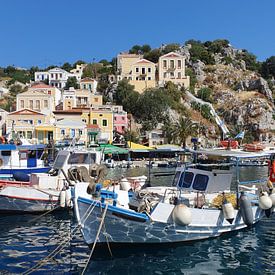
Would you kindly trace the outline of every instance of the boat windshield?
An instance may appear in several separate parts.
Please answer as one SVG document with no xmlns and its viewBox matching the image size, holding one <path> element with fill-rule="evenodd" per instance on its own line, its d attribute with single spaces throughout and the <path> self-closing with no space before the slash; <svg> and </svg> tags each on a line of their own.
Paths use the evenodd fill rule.
<svg viewBox="0 0 275 275">
<path fill-rule="evenodd" d="M 81 153 L 75 153 L 71 154 L 68 160 L 68 164 L 91 164 L 95 163 L 95 154 Z"/>
<path fill-rule="evenodd" d="M 65 154 L 62 152 L 58 154 L 55 160 L 53 167 L 55 169 L 59 169 L 63 168 L 64 165 L 67 158 L 68 154 Z"/>
</svg>

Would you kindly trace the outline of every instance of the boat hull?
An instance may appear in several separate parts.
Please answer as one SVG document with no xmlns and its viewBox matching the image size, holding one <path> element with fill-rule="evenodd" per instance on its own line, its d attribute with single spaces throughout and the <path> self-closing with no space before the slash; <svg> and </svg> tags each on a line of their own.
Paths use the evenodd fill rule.
<svg viewBox="0 0 275 275">
<path fill-rule="evenodd" d="M 29 186 L 17 186 L 12 184 L 10 185 L 5 185 L 0 191 L 0 212 L 15 212 L 13 213 L 22 212 L 28 213 L 39 212 L 43 212 L 51 210 L 55 208 L 59 205 L 59 195 L 60 191 L 44 190 Z"/>
<path fill-rule="evenodd" d="M 33 199 L 17 198 L 8 197 L 4 196 L 0 196 L 0 212 L 15 213 L 23 212 L 26 213 L 32 213 L 45 212 L 53 209 L 57 207 L 59 203 L 58 201 L 46 201 Z"/>
<path fill-rule="evenodd" d="M 128 245 L 155 244 L 162 244 L 169 243 L 169 244 L 193 241 L 216 237 L 222 234 L 242 229 L 247 227 L 244 223 L 241 217 L 240 211 L 236 211 L 236 217 L 233 223 L 231 224 L 225 220 L 221 211 L 217 209 L 208 211 L 204 209 L 191 209 L 193 220 L 191 224 L 187 226 L 181 226 L 177 225 L 171 221 L 167 223 L 147 220 L 134 220 L 129 216 L 126 215 L 122 218 L 120 213 L 112 210 L 112 207 L 108 208 L 104 221 L 104 228 L 99 235 L 97 243 L 103 245 L 109 243 Z M 91 213 L 89 213 L 91 202 L 84 198 L 77 198 L 77 205 L 75 208 L 77 218 L 81 225 L 81 230 L 85 241 L 89 246 L 93 244 L 100 224 L 105 205 L 98 203 Z M 264 215 L 264 211 L 255 206 L 253 207 L 254 223 L 260 220 Z M 88 213 L 87 219 L 83 216 Z"/>
<path fill-rule="evenodd" d="M 39 168 L 35 167 L 31 168 L 31 167 L 29 168 L 21 168 L 23 169 L 17 168 L 16 169 L 10 168 L 1 168 L 0 171 L 0 175 L 6 175 L 11 177 L 16 173 L 20 172 L 21 173 L 27 174 L 38 173 L 46 173 L 52 168 L 50 167 L 45 167 Z"/>
</svg>

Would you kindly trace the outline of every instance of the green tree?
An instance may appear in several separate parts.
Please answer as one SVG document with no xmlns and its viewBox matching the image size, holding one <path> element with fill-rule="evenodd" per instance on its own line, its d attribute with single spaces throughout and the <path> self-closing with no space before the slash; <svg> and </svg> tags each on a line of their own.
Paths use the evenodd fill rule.
<svg viewBox="0 0 275 275">
<path fill-rule="evenodd" d="M 169 107 L 169 103 L 171 102 L 171 98 L 164 93 L 162 89 L 148 89 L 142 94 L 141 94 L 137 103 L 136 117 L 138 122 L 142 123 L 143 129 L 145 131 L 154 129 L 158 124 L 162 122 Z"/>
<path fill-rule="evenodd" d="M 155 49 L 151 50 L 151 51 L 144 54 L 144 58 L 154 63 L 157 63 L 159 59 L 159 58 L 162 54 L 160 50 L 161 49 Z"/>
<path fill-rule="evenodd" d="M 66 83 L 65 89 L 70 89 L 68 88 L 72 87 L 76 89 L 79 89 L 79 85 L 77 81 L 76 77 L 69 77 Z"/>
<path fill-rule="evenodd" d="M 266 61 L 263 62 L 261 68 L 261 74 L 266 78 L 275 77 L 275 56 L 272 56 L 268 58 L 267 57 Z"/>
<path fill-rule="evenodd" d="M 80 60 L 76 61 L 73 65 L 73 68 L 76 68 L 77 65 L 86 64 L 86 62 L 82 60 Z"/>
<path fill-rule="evenodd" d="M 191 61 L 196 62 L 199 60 L 200 60 L 206 64 L 211 65 L 215 64 L 215 62 L 214 58 L 210 52 L 209 53 L 207 49 L 204 45 L 204 44 L 199 41 L 194 40 L 190 40 L 185 43 L 187 44 L 191 44 L 191 49 L 189 50 L 191 59 Z"/>
<path fill-rule="evenodd" d="M 83 71 L 82 78 L 89 77 L 96 79 L 97 79 L 97 78 L 99 74 L 100 69 L 102 69 L 103 65 L 104 64 L 98 63 L 89 63 L 85 68 Z"/>
<path fill-rule="evenodd" d="M 222 53 L 224 48 L 228 47 L 229 45 L 229 41 L 225 39 L 217 39 L 212 42 L 208 41 L 204 43 L 204 46 L 206 46 L 210 52 L 215 53 Z"/>
<path fill-rule="evenodd" d="M 175 134 L 179 141 L 180 145 L 186 148 L 186 141 L 188 137 L 195 135 L 197 135 L 198 128 L 198 124 L 194 122 L 188 117 L 184 117 L 182 116 L 176 124 L 175 126 L 176 128 L 176 132 Z"/>
<path fill-rule="evenodd" d="M 68 62 L 65 62 L 62 66 L 61 68 L 66 71 L 69 72 L 73 69 L 72 65 Z"/>
<path fill-rule="evenodd" d="M 187 76 L 190 76 L 190 86 L 189 88 L 191 93 L 194 93 L 195 89 L 195 86 L 197 82 L 197 80 L 196 76 L 194 72 L 191 68 L 186 68 L 186 70 L 185 71 Z"/>
<path fill-rule="evenodd" d="M 164 48 L 162 53 L 165 54 L 169 53 L 170 52 L 174 52 L 179 50 L 180 48 L 180 44 L 176 43 L 169 43 L 171 44 L 167 44 Z"/>
<path fill-rule="evenodd" d="M 168 117 L 166 120 L 165 118 L 162 128 L 163 134 L 166 139 L 168 144 L 174 143 L 175 142 L 176 126 Z"/>
<path fill-rule="evenodd" d="M 241 53 L 237 54 L 237 59 L 245 61 L 246 65 L 247 70 L 258 71 L 260 70 L 260 64 L 261 63 L 257 62 L 256 57 L 254 54 L 250 53 L 246 50 L 244 48 Z"/>
<path fill-rule="evenodd" d="M 205 101 L 209 102 L 213 102 L 213 92 L 211 88 L 206 87 L 204 88 L 200 88 L 202 89 L 198 90 L 197 94 L 199 98 Z"/>
</svg>

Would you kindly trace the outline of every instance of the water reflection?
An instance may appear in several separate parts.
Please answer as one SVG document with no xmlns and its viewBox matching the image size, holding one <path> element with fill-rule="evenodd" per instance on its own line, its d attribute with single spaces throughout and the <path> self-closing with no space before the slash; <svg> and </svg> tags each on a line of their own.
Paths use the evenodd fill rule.
<svg viewBox="0 0 275 275">
<path fill-rule="evenodd" d="M 139 249 L 122 249 L 114 252 L 114 259 L 109 256 L 108 251 L 103 254 L 97 252 L 96 257 L 92 258 L 88 268 L 87 274 L 207 274 L 242 274 L 246 273 L 261 274 L 274 274 L 275 252 L 275 216 L 270 219 L 263 219 L 256 227 L 216 238 L 175 247 L 170 247 Z M 84 243 L 80 232 L 76 231 L 74 236 L 75 221 L 72 213 L 59 213 L 46 216 L 32 223 L 27 222 L 36 217 L 35 215 L 26 215 L 0 216 L 0 274 L 5 271 L 17 274 L 25 271 L 47 256 L 66 238 L 72 239 L 69 244 L 52 260 L 40 268 L 35 274 L 80 274 L 89 256 L 90 251 Z M 136 176 L 146 174 L 147 169 L 117 169 L 111 170 L 112 176 Z M 254 169 L 243 170 L 242 180 L 252 179 L 266 174 L 265 167 L 254 167 Z M 154 185 L 170 185 L 172 177 L 163 177 L 157 178 L 151 177 Z M 152 172 L 167 171 L 169 169 L 152 169 Z"/>
</svg>

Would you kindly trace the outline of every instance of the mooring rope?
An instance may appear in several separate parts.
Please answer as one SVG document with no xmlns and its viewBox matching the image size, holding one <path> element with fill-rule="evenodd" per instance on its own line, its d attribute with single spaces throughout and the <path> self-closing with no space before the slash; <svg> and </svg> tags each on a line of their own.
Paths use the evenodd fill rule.
<svg viewBox="0 0 275 275">
<path fill-rule="evenodd" d="M 50 213 L 54 211 L 59 208 L 60 208 L 60 205 L 57 205 L 59 206 L 52 208 L 54 209 L 48 210 L 48 211 L 33 219 L 27 222 L 30 223 L 31 223 L 37 220 Z"/>
<path fill-rule="evenodd" d="M 99 235 L 101 231 L 104 221 L 107 211 L 108 207 L 108 204 L 105 204 L 105 208 L 102 216 L 101 222 L 98 229 L 95 240 L 93 244 L 93 246 L 87 262 L 81 274 L 81 275 L 85 275 L 84 274 L 87 268 L 93 253 L 98 239 L 99 237 Z"/>
<path fill-rule="evenodd" d="M 73 233 L 69 239 L 69 240 L 64 241 L 58 246 L 47 256 L 43 259 L 37 262 L 38 263 L 26 271 L 21 274 L 24 275 L 30 274 L 34 272 L 39 268 L 45 264 L 50 260 L 56 256 L 60 251 L 64 249 L 64 248 L 71 240 L 71 238 L 75 236 L 77 232 L 77 229 L 82 226 L 81 225 L 82 221 L 84 224 L 85 222 L 94 209 L 97 203 L 97 201 L 94 201 L 88 208 L 82 217 L 83 221 L 80 220 L 80 223 L 73 228 L 71 232 Z"/>
</svg>

